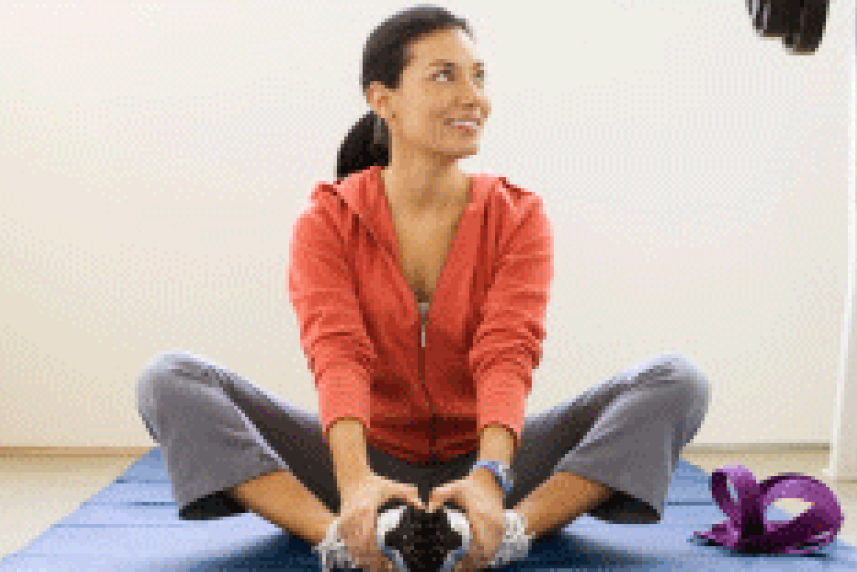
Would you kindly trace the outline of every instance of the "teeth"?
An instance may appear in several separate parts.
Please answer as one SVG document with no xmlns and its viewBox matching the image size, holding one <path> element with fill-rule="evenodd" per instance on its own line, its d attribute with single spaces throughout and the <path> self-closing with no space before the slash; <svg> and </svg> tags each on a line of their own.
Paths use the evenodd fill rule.
<svg viewBox="0 0 857 572">
<path fill-rule="evenodd" d="M 465 126 L 476 127 L 476 123 L 474 122 L 460 122 L 454 121 L 450 123 L 454 126 L 462 125 Z"/>
</svg>

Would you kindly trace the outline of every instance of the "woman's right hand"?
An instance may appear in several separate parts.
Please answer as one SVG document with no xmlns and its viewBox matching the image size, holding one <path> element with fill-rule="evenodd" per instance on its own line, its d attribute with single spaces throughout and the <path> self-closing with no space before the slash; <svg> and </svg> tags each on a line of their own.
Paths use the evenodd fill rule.
<svg viewBox="0 0 857 572">
<path fill-rule="evenodd" d="M 346 546 L 349 555 L 359 567 L 370 572 L 390 572 L 393 568 L 393 563 L 386 554 L 377 547 L 376 533 L 378 508 L 388 501 L 397 498 L 407 502 L 415 507 L 425 510 L 426 506 L 421 500 L 416 486 L 387 479 L 371 471 L 366 476 L 355 482 L 343 492 L 339 521 L 338 533 Z"/>
</svg>

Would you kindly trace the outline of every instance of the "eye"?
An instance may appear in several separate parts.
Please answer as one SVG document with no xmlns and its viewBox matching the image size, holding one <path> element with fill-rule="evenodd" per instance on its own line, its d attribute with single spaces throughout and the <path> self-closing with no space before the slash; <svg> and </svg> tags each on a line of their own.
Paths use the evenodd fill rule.
<svg viewBox="0 0 857 572">
<path fill-rule="evenodd" d="M 439 72 L 432 77 L 436 78 L 443 75 L 449 76 L 449 75 L 451 71 L 450 69 L 446 69 Z M 481 78 L 484 83 L 485 79 L 485 73 L 483 70 L 482 72 L 478 72 L 477 75 Z"/>
</svg>

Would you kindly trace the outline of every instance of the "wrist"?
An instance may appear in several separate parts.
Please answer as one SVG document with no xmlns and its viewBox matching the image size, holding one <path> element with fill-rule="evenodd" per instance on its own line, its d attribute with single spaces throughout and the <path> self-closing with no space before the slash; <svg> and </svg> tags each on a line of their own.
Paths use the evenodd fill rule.
<svg viewBox="0 0 857 572">
<path fill-rule="evenodd" d="M 495 492 L 501 499 L 505 496 L 504 491 L 499 482 L 495 474 L 490 469 L 483 467 L 478 467 L 471 471 L 469 477 L 481 485 Z"/>
<path fill-rule="evenodd" d="M 509 465 L 501 461 L 495 460 L 478 460 L 470 471 L 474 473 L 481 468 L 480 474 L 486 472 L 493 475 L 496 483 L 500 490 L 503 497 L 509 494 L 514 486 L 515 477 L 514 473 Z"/>
</svg>

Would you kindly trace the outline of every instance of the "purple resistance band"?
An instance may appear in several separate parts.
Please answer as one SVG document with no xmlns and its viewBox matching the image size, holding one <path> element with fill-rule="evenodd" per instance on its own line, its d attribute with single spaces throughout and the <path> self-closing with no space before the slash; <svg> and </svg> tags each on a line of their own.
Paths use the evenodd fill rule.
<svg viewBox="0 0 857 572">
<path fill-rule="evenodd" d="M 827 486 L 815 479 L 798 473 L 784 473 L 770 478 L 759 484 L 750 471 L 741 465 L 727 465 L 712 472 L 711 489 L 716 502 L 729 519 L 715 526 L 708 532 L 697 531 L 690 540 L 698 539 L 748 553 L 808 554 L 833 541 L 840 529 L 844 518 L 836 496 Z M 812 504 L 811 508 L 791 521 L 766 521 L 765 509 L 779 498 L 800 498 Z M 727 487 L 727 480 L 731 481 L 737 494 L 737 505 Z"/>
</svg>

